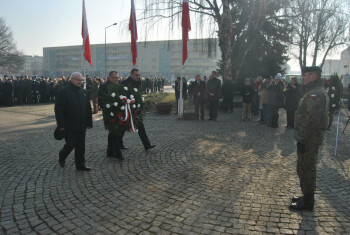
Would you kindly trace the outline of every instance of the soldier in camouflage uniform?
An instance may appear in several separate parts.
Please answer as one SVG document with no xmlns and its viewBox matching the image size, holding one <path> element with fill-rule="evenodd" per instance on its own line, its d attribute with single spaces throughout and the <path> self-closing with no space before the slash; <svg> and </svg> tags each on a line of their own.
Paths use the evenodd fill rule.
<svg viewBox="0 0 350 235">
<path fill-rule="evenodd" d="M 316 66 L 306 67 L 302 70 L 303 75 L 303 90 L 305 91 L 305 95 L 301 100 L 295 115 L 295 120 L 294 124 L 295 130 L 295 138 L 297 142 L 297 154 L 298 158 L 297 163 L 297 173 L 299 177 L 301 189 L 303 196 L 299 197 L 293 197 L 290 206 L 291 209 L 300 210 L 312 210 L 314 206 L 314 194 L 316 187 L 316 161 L 319 147 L 323 141 L 324 135 L 328 122 L 328 96 L 321 78 L 321 68 Z"/>
</svg>

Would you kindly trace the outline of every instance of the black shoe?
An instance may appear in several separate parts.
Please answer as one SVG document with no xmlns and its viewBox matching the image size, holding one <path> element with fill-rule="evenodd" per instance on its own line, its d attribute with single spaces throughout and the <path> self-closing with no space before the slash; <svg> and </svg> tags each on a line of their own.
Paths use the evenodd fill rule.
<svg viewBox="0 0 350 235">
<path fill-rule="evenodd" d="M 120 149 L 124 150 L 129 149 L 125 146 L 121 146 Z"/>
<path fill-rule="evenodd" d="M 65 164 L 65 160 L 64 160 L 60 158 L 59 159 L 58 164 L 59 162 L 60 167 L 64 168 Z"/>
<path fill-rule="evenodd" d="M 303 198 L 296 202 L 293 202 L 291 203 L 289 208 L 292 210 L 313 210 L 314 206 L 314 199 L 313 195 L 305 195 Z"/>
<path fill-rule="evenodd" d="M 297 202 L 303 198 L 303 196 L 295 196 L 291 198 L 291 202 L 294 203 L 292 202 Z"/>
<path fill-rule="evenodd" d="M 200 119 L 203 121 L 206 119 L 202 118 Z"/>
<path fill-rule="evenodd" d="M 153 148 L 157 146 L 155 145 L 151 145 L 146 147 L 145 146 L 145 150 L 148 150 Z"/>
<path fill-rule="evenodd" d="M 81 171 L 88 171 L 93 170 L 91 168 L 84 166 L 80 166 L 78 167 L 77 165 L 76 170 Z"/>
</svg>

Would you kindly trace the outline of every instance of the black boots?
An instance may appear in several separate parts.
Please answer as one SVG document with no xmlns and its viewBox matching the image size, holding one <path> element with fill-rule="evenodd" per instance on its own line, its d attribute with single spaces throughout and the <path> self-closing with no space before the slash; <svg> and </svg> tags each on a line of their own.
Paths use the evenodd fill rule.
<svg viewBox="0 0 350 235">
<path fill-rule="evenodd" d="M 291 203 L 289 208 L 293 210 L 313 210 L 314 206 L 314 194 L 305 194 L 304 196 L 300 197 L 293 197 L 291 201 Z"/>
</svg>

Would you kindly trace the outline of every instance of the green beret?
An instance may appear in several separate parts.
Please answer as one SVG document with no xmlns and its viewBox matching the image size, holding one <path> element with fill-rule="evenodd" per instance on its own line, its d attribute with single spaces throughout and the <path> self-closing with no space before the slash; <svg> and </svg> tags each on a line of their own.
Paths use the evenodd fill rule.
<svg viewBox="0 0 350 235">
<path fill-rule="evenodd" d="M 318 66 L 310 66 L 308 67 L 304 67 L 302 70 L 302 72 L 303 74 L 307 72 L 322 72 L 322 69 Z"/>
</svg>

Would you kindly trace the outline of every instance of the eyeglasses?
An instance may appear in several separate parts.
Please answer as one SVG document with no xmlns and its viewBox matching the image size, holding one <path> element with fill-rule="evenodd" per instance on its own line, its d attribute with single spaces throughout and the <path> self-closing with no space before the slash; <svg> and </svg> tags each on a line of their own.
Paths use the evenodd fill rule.
<svg viewBox="0 0 350 235">
<path fill-rule="evenodd" d="M 72 78 L 73 79 L 80 82 L 84 82 L 86 80 L 82 79 Z"/>
</svg>

